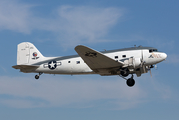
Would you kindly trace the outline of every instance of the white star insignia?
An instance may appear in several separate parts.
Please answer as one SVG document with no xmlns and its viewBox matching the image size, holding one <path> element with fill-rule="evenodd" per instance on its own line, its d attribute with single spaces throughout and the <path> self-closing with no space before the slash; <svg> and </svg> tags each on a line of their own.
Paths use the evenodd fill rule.
<svg viewBox="0 0 179 120">
<path fill-rule="evenodd" d="M 55 62 L 54 64 L 52 60 L 51 64 L 49 64 L 51 68 L 55 68 Z"/>
</svg>

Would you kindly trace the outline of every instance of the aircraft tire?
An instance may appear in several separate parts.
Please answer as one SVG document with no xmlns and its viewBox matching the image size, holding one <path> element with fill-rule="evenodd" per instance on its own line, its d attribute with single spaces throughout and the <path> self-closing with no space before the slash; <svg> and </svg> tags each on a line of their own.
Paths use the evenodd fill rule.
<svg viewBox="0 0 179 120">
<path fill-rule="evenodd" d="M 135 82 L 135 81 L 133 78 L 129 78 L 126 82 L 126 84 L 130 87 L 134 86 Z"/>
<path fill-rule="evenodd" d="M 39 75 L 35 75 L 35 79 L 39 79 Z"/>
</svg>

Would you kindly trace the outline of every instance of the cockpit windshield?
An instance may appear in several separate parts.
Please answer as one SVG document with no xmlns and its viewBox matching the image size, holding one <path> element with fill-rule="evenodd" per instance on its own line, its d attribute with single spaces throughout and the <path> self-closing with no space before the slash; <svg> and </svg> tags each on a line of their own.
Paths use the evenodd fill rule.
<svg viewBox="0 0 179 120">
<path fill-rule="evenodd" d="M 149 49 L 150 54 L 152 52 L 158 52 L 158 50 L 156 49 Z"/>
</svg>

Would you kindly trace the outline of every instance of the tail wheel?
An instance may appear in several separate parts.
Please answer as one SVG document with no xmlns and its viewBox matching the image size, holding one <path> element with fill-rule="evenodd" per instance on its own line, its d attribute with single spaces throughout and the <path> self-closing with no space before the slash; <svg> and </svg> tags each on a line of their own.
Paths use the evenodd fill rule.
<svg viewBox="0 0 179 120">
<path fill-rule="evenodd" d="M 39 79 L 40 75 L 44 73 L 40 72 L 39 75 L 35 75 L 35 79 Z"/>
<path fill-rule="evenodd" d="M 39 79 L 39 75 L 35 75 L 35 79 Z"/>
</svg>

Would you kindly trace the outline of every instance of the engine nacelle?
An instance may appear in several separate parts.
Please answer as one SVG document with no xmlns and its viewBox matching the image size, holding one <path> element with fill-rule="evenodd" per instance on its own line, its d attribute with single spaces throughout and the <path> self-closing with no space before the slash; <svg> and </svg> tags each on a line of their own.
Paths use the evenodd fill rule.
<svg viewBox="0 0 179 120">
<path fill-rule="evenodd" d="M 130 58 L 124 61 L 125 66 L 131 66 L 135 68 L 139 68 L 141 64 L 141 59 L 139 58 Z"/>
<path fill-rule="evenodd" d="M 141 64 L 141 59 L 139 58 L 133 58 L 133 67 L 135 68 L 139 68 Z"/>
</svg>

